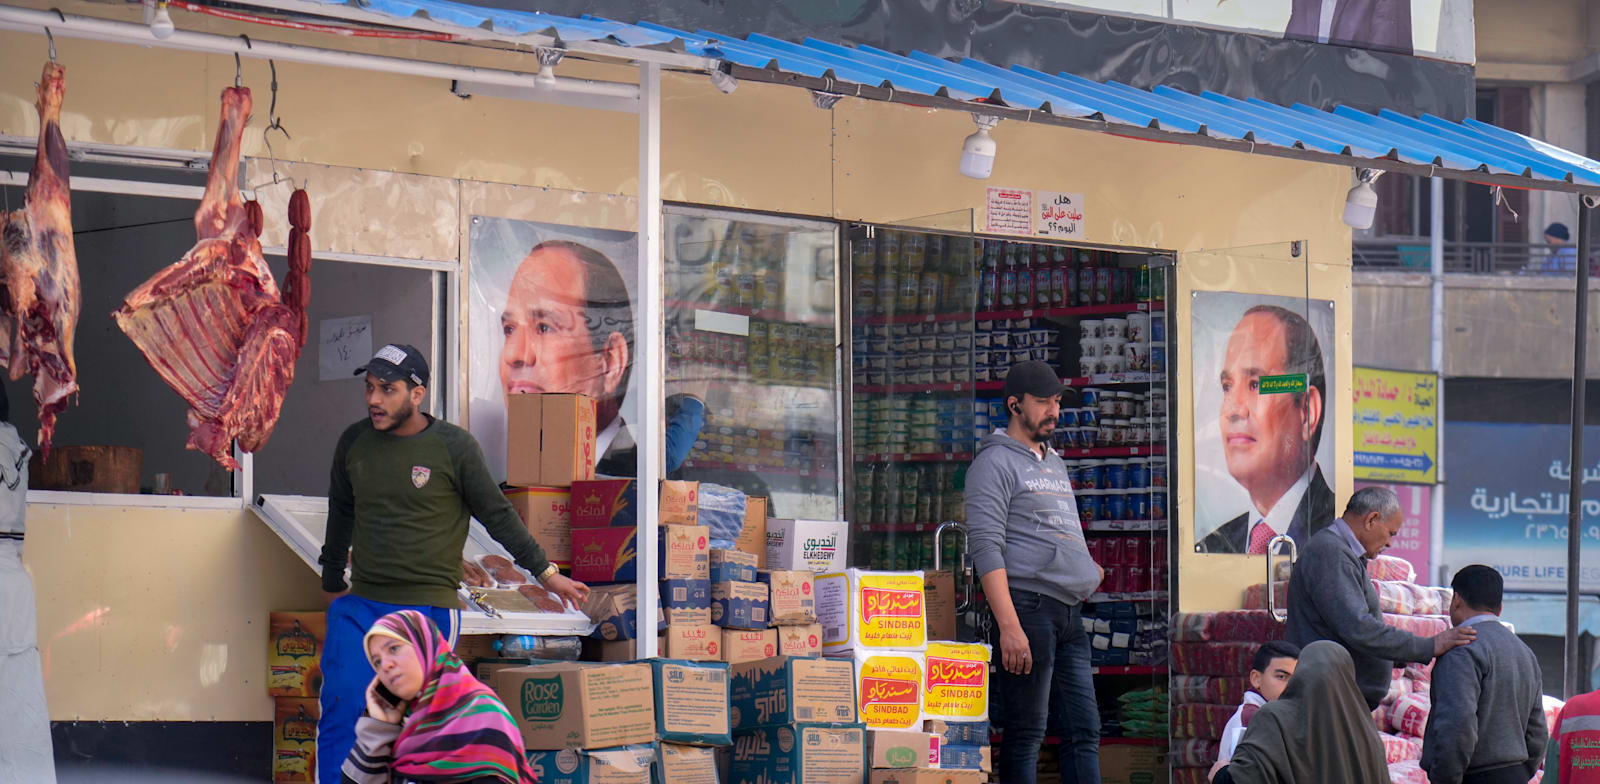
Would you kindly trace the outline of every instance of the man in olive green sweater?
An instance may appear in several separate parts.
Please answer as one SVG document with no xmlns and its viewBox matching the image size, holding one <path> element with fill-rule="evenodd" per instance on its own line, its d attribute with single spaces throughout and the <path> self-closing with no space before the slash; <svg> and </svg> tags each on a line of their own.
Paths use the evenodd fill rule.
<svg viewBox="0 0 1600 784">
<path fill-rule="evenodd" d="M 323 678 L 316 760 L 323 781 L 339 781 L 339 769 L 353 744 L 355 725 L 366 705 L 365 694 L 376 676 L 362 645 L 363 636 L 379 617 L 406 608 L 427 614 L 453 644 L 460 627 L 458 588 L 462 575 L 462 555 L 470 518 L 477 518 L 514 559 L 548 589 L 577 608 L 589 589 L 557 572 L 489 473 L 479 445 L 467 431 L 421 412 L 429 379 L 428 364 L 416 348 L 401 344 L 384 345 L 357 375 L 365 373 L 368 417 L 346 429 L 336 446 L 331 473 L 325 544 L 320 558 L 323 592 L 330 601 L 321 663 Z M 347 561 L 351 562 L 353 584 L 348 588 L 343 577 Z"/>
</svg>

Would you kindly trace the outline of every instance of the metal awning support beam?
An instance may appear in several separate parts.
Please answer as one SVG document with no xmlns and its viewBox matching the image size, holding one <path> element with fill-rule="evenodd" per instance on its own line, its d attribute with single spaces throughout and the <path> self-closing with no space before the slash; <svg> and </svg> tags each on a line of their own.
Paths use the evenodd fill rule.
<svg viewBox="0 0 1600 784">
<path fill-rule="evenodd" d="M 573 79 L 523 72 L 481 68 L 296 45 L 181 30 L 164 39 L 157 39 L 145 25 L 0 5 L 0 28 L 42 34 L 47 27 L 54 36 L 149 46 L 213 54 L 230 54 L 246 57 L 407 75 L 519 91 L 518 96 L 537 100 L 540 95 L 561 94 L 611 100 L 619 110 L 626 110 L 625 103 L 638 100 L 636 85 Z"/>
<path fill-rule="evenodd" d="M 1583 530 L 1583 479 L 1585 419 L 1589 282 L 1592 244 L 1591 216 L 1592 198 L 1585 196 L 1578 196 L 1578 238 L 1576 268 L 1574 348 L 1570 422 L 1570 470 L 1566 578 L 1567 599 L 1563 678 L 1563 699 L 1570 700 L 1579 693 L 1579 603 Z"/>
<path fill-rule="evenodd" d="M 417 16 L 402 20 L 382 14 L 335 4 L 327 4 L 310 0 L 233 0 L 241 5 L 276 11 L 286 14 L 332 18 L 367 24 L 454 35 L 469 41 L 485 43 L 502 43 L 518 47 L 553 47 L 623 62 L 654 63 L 667 67 L 703 71 L 716 70 L 719 60 L 688 53 L 647 47 L 629 47 L 597 41 L 558 41 L 550 36 L 534 34 L 510 35 L 484 29 L 466 29 L 459 25 L 441 23 L 425 17 Z"/>
<path fill-rule="evenodd" d="M 1374 159 L 1227 139 L 1179 131 L 1170 131 L 1091 119 L 1061 116 L 1034 109 L 1017 109 L 989 103 L 977 103 L 942 97 L 925 95 L 759 68 L 730 64 L 730 74 L 741 81 L 762 82 L 789 86 L 881 102 L 989 115 L 1024 122 L 1064 127 L 1143 140 L 1234 151 L 1353 168 L 1367 168 L 1422 177 L 1438 177 L 1478 184 L 1523 189 L 1600 195 L 1600 186 L 1475 171 L 1464 171 L 1381 158 Z"/>
</svg>

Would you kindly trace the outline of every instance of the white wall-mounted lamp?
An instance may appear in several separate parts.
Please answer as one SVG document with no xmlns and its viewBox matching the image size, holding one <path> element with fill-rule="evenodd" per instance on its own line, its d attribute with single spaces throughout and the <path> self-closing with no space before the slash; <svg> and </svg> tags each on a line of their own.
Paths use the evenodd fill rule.
<svg viewBox="0 0 1600 784">
<path fill-rule="evenodd" d="M 1000 119 L 998 116 L 974 114 L 972 118 L 979 129 L 964 139 L 959 167 L 960 173 L 973 179 L 986 179 L 991 176 L 997 147 L 995 140 L 989 135 L 989 131 L 996 126 Z"/>
<path fill-rule="evenodd" d="M 1382 174 L 1382 170 L 1374 169 L 1356 169 L 1358 183 L 1348 191 L 1343 214 L 1343 222 L 1354 229 L 1361 230 L 1370 229 L 1374 223 L 1378 197 L 1371 184 Z"/>
</svg>

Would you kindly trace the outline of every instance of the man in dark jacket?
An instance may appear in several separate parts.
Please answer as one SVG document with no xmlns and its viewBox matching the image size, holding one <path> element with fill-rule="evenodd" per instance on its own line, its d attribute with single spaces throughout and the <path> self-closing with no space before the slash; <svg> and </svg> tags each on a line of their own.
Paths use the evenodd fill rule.
<svg viewBox="0 0 1600 784">
<path fill-rule="evenodd" d="M 1393 491 L 1382 487 L 1367 487 L 1353 494 L 1343 516 L 1312 537 L 1310 542 L 1301 552 L 1290 579 L 1286 639 L 1302 647 L 1321 639 L 1341 643 L 1352 656 L 1357 681 L 1370 709 L 1376 709 L 1388 691 L 1394 662 L 1424 662 L 1471 641 L 1476 634 L 1472 626 L 1458 626 L 1432 638 L 1422 637 L 1385 625 L 1376 592 L 1367 574 L 1366 561 L 1386 549 L 1403 524 L 1399 501 Z"/>
<path fill-rule="evenodd" d="M 1548 736 L 1543 710 L 1542 675 L 1534 652 L 1499 621 L 1503 592 L 1503 578 L 1495 569 L 1482 565 L 1470 565 L 1459 571 L 1452 580 L 1451 621 L 1458 627 L 1475 627 L 1479 634 L 1472 645 L 1440 655 L 1432 670 L 1432 707 L 1425 732 L 1421 766 L 1428 774 L 1430 784 L 1522 784 L 1532 778 L 1541 763 Z"/>
</svg>

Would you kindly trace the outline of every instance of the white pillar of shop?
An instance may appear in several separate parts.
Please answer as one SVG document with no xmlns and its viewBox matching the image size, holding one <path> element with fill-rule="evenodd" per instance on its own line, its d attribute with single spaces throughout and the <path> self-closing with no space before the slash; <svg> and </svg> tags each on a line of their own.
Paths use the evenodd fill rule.
<svg viewBox="0 0 1600 784">
<path fill-rule="evenodd" d="M 1430 584 L 1447 585 L 1449 578 L 1447 565 L 1443 563 L 1445 461 L 1443 456 L 1444 444 L 1444 306 L 1443 224 L 1444 180 L 1435 176 L 1430 182 L 1430 230 L 1431 310 L 1430 369 L 1436 377 L 1435 402 L 1435 484 L 1431 493 L 1431 517 L 1429 551 L 1429 563 L 1434 575 L 1421 575 L 1425 580 L 1437 576 Z"/>
<path fill-rule="evenodd" d="M 645 61 L 639 65 L 638 123 L 639 133 L 638 241 L 642 329 L 636 329 L 636 347 L 642 346 L 635 371 L 641 371 L 644 405 L 640 406 L 643 438 L 638 440 L 636 497 L 641 507 L 636 538 L 637 620 L 637 657 L 651 658 L 658 654 L 657 620 L 659 591 L 658 572 L 658 487 L 661 476 L 664 405 L 663 365 L 664 349 L 662 323 L 663 300 L 662 283 L 660 166 L 660 64 Z"/>
</svg>

